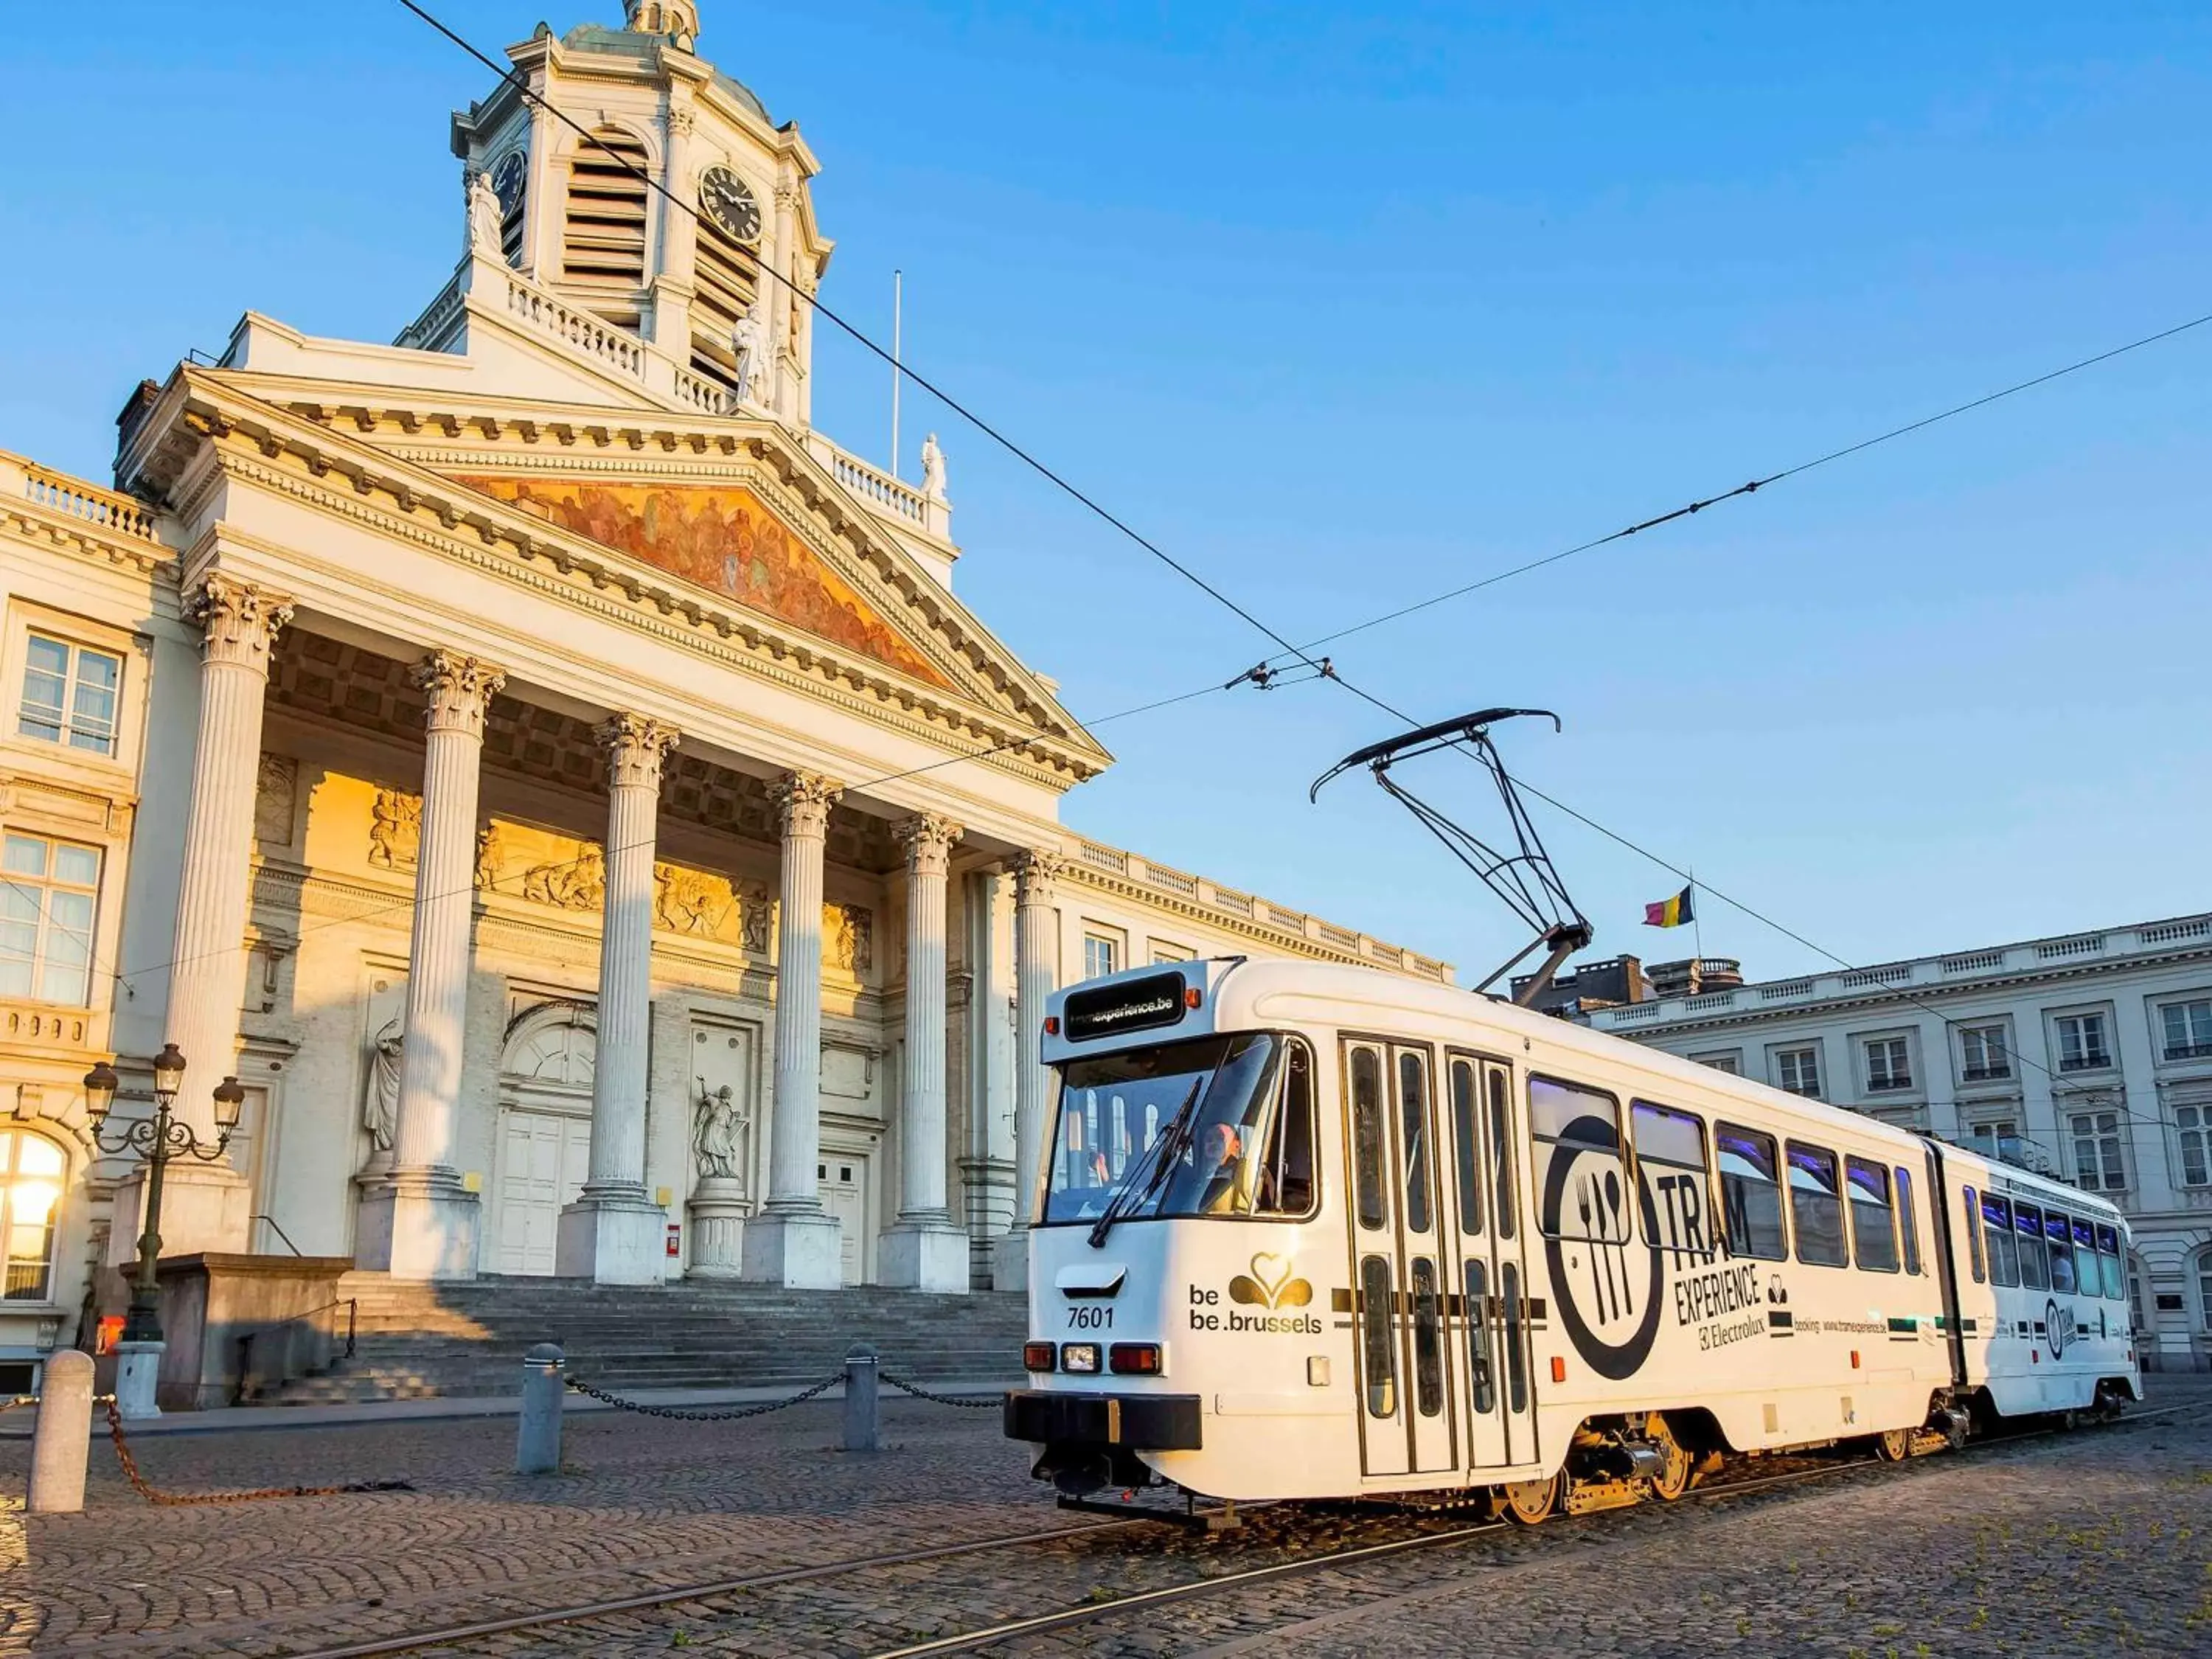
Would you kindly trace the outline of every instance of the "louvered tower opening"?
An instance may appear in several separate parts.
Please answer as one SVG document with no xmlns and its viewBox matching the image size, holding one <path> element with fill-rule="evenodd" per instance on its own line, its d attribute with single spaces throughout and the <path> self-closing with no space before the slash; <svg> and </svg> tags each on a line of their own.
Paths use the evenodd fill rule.
<svg viewBox="0 0 2212 1659">
<path fill-rule="evenodd" d="M 755 303 L 758 294 L 758 255 L 702 215 L 699 218 L 695 264 L 696 293 L 691 304 L 694 368 L 734 391 L 736 387 L 738 359 L 734 338 L 738 323 Z M 768 366 L 764 362 L 753 367 L 757 377 L 767 375 Z"/>
<path fill-rule="evenodd" d="M 524 264 L 526 209 L 526 185 L 518 185 L 512 205 L 503 208 L 501 224 L 501 255 L 510 266 L 519 269 Z"/>
<path fill-rule="evenodd" d="M 602 129 L 579 149 L 572 164 L 564 234 L 562 270 L 566 281 L 607 289 L 608 301 L 592 307 L 612 324 L 635 331 L 640 323 L 639 297 L 645 278 L 649 188 L 645 177 L 648 156 L 641 141 L 615 129 Z"/>
</svg>

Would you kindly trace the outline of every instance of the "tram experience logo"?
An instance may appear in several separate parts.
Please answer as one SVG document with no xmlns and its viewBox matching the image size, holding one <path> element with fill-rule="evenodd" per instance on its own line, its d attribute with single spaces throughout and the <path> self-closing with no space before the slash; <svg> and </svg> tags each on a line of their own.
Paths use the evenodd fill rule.
<svg viewBox="0 0 2212 1659">
<path fill-rule="evenodd" d="M 1232 1309 L 1218 1312 L 1221 1293 L 1194 1285 L 1189 1287 L 1189 1326 L 1194 1331 L 1319 1334 L 1322 1329 L 1322 1321 L 1314 1315 L 1283 1316 L 1279 1310 L 1308 1307 L 1314 1294 L 1309 1280 L 1293 1275 L 1293 1260 L 1262 1251 L 1250 1259 L 1249 1273 L 1232 1275 L 1225 1292 L 1231 1304 L 1269 1310 L 1266 1314 L 1245 1314 Z"/>
</svg>

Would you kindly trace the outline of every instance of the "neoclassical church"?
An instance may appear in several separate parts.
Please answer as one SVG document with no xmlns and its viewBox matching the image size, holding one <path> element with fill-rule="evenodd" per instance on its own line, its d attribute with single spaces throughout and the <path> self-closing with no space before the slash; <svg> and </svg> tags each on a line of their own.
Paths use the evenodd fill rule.
<svg viewBox="0 0 2212 1659">
<path fill-rule="evenodd" d="M 249 312 L 221 359 L 143 382 L 123 409 L 112 489 L 0 454 L 1 670 L 19 705 L 0 742 L 0 851 L 8 868 L 0 964 L 5 1262 L 0 1364 L 22 1380 L 92 1306 L 96 1267 L 131 1258 L 143 1176 L 93 1139 L 80 1081 L 94 1060 L 118 1066 L 117 1121 L 150 1109 L 153 1055 L 173 1042 L 186 1058 L 176 1115 L 211 1140 L 216 1086 L 234 1076 L 246 1103 L 222 1157 L 171 1164 L 161 1216 L 166 1253 L 302 1251 L 415 1279 L 555 1274 L 623 1285 L 716 1276 L 808 1288 L 862 1282 L 948 1291 L 1019 1281 L 1018 1198 L 1033 1176 L 1051 1079 L 1038 1060 L 1040 999 L 1055 984 L 1148 961 L 1224 952 L 1294 954 L 1448 981 L 1447 965 L 1063 828 L 1061 799 L 1111 758 L 959 599 L 944 457 L 932 442 L 917 483 L 851 453 L 811 425 L 812 303 L 832 255 L 809 196 L 817 162 L 798 128 L 696 52 L 696 7 L 632 0 L 622 25 L 539 32 L 509 52 L 520 78 L 453 118 L 463 257 L 390 345 L 318 338 Z"/>
</svg>

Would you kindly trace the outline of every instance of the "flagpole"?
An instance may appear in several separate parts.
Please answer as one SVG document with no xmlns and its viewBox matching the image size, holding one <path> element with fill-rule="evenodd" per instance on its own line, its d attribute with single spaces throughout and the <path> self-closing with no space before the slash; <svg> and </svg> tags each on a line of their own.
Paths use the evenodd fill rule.
<svg viewBox="0 0 2212 1659">
<path fill-rule="evenodd" d="M 1688 872 L 1688 890 L 1690 896 L 1694 943 L 1699 963 L 1698 976 L 1702 980 L 1703 961 L 1701 917 L 1695 899 L 1696 887 L 1693 866 Z"/>
</svg>

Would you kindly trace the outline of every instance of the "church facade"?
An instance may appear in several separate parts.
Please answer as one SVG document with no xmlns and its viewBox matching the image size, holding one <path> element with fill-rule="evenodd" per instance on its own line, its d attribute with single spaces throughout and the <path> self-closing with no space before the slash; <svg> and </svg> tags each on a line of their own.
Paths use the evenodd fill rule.
<svg viewBox="0 0 2212 1659">
<path fill-rule="evenodd" d="M 7 1291 L 0 1304 L 0 1370 L 74 1340 L 98 1264 L 131 1257 L 143 1178 L 91 1138 L 79 1079 L 94 1060 L 114 1059 L 120 1120 L 150 1106 L 152 1055 L 173 1042 L 186 1057 L 177 1115 L 212 1139 L 214 1088 L 235 1076 L 246 1104 L 222 1158 L 170 1165 L 161 1226 L 167 1252 L 298 1250 L 421 1279 L 549 1273 L 633 1285 L 689 1274 L 822 1288 L 862 1281 L 947 1291 L 1020 1279 L 1017 1198 L 1034 1178 L 1050 1079 L 1039 1061 L 1042 997 L 1056 984 L 1139 963 L 1205 953 L 1293 954 L 1448 981 L 1448 965 L 1068 831 L 1060 803 L 1111 757 L 957 598 L 944 458 L 932 441 L 917 485 L 848 453 L 811 424 L 811 304 L 832 251 L 813 219 L 805 140 L 696 52 L 694 7 L 632 2 L 623 26 L 540 33 L 510 52 L 521 80 L 453 119 L 465 180 L 465 250 L 451 279 L 391 346 L 314 338 L 249 313 L 221 360 L 144 383 L 123 410 L 112 489 L 0 456 L 1 669 L 19 704 L 0 741 L 0 850 L 8 871 L 0 951 Z"/>
</svg>

